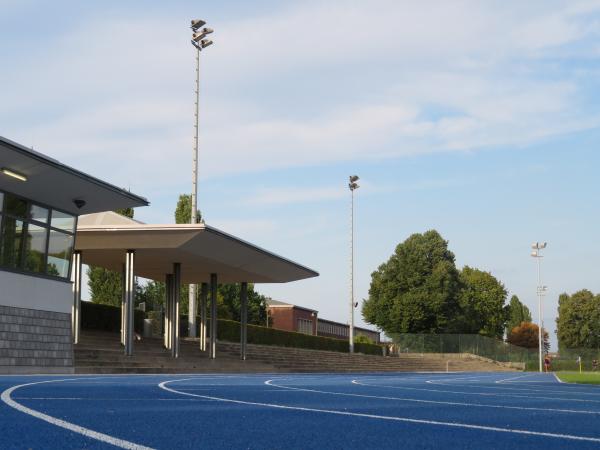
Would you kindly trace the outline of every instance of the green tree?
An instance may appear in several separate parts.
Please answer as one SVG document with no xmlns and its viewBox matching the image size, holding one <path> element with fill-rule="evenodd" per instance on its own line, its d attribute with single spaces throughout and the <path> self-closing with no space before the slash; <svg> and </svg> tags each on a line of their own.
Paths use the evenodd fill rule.
<svg viewBox="0 0 600 450">
<path fill-rule="evenodd" d="M 556 320 L 557 326 L 557 335 L 560 348 L 600 348 L 600 296 L 594 294 L 590 291 L 585 289 L 577 292 L 571 295 L 564 293 L 559 296 L 558 316 Z"/>
<path fill-rule="evenodd" d="M 114 272 L 103 268 L 90 266 L 87 270 L 88 280 L 88 285 L 92 302 L 106 304 L 116 306 L 121 306 L 122 288 L 121 273 Z M 114 211 L 126 217 L 133 218 L 134 214 L 133 208 L 127 208 Z"/>
<path fill-rule="evenodd" d="M 511 330 L 515 327 L 519 326 L 523 322 L 531 322 L 532 318 L 531 313 L 528 307 L 522 303 L 516 295 L 513 295 L 510 300 L 509 304 L 506 309 L 507 320 L 506 331 L 507 337 Z"/>
<path fill-rule="evenodd" d="M 241 321 L 241 305 L 240 298 L 241 288 L 240 284 L 224 284 L 219 286 L 218 293 L 222 300 L 223 310 L 219 307 L 220 318 L 228 318 L 232 320 Z M 249 283 L 248 288 L 248 324 L 264 325 L 266 321 L 266 302 L 267 298 L 263 295 L 256 292 L 253 285 Z"/>
<path fill-rule="evenodd" d="M 459 309 L 458 294 L 460 283 L 454 255 L 448 248 L 447 242 L 434 229 L 421 234 L 414 234 L 397 246 L 394 253 L 387 262 L 379 266 L 378 270 L 372 273 L 372 279 L 369 291 L 369 298 L 363 301 L 362 314 L 366 321 L 377 326 L 387 333 L 435 333 L 456 331 L 455 318 Z"/>
<path fill-rule="evenodd" d="M 497 280 L 491 273 L 465 266 L 460 274 L 461 289 L 459 295 L 460 312 L 456 323 L 457 331 L 464 333 L 475 333 L 491 337 L 503 338 L 506 319 L 504 305 L 506 300 L 507 292 L 502 283 Z"/>
<path fill-rule="evenodd" d="M 374 344 L 375 342 L 371 339 L 368 337 L 364 335 L 358 335 L 354 337 L 354 341 L 355 343 L 359 343 Z"/>
<path fill-rule="evenodd" d="M 191 220 L 191 195 L 187 194 L 181 194 L 179 197 L 174 214 L 175 218 L 175 223 L 180 224 L 189 224 Z M 200 210 L 197 210 L 197 218 L 196 222 L 199 223 L 201 222 L 202 218 Z"/>
</svg>

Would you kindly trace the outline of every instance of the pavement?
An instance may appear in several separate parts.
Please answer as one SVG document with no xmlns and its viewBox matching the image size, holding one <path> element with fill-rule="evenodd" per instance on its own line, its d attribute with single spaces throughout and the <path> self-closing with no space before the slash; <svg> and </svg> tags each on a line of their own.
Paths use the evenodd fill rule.
<svg viewBox="0 0 600 450">
<path fill-rule="evenodd" d="M 382 449 L 389 448 L 526 449 L 541 446 L 545 449 L 600 448 L 600 387 L 561 383 L 550 373 L 481 373 L 321 374 L 144 375 L 84 376 L 0 376 L 0 449 L 94 449 L 117 448 L 142 449 Z"/>
</svg>

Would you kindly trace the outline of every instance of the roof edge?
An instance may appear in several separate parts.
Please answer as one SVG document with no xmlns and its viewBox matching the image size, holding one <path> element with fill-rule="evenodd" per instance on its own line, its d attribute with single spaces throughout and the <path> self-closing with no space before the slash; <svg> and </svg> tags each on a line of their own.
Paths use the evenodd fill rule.
<svg viewBox="0 0 600 450">
<path fill-rule="evenodd" d="M 110 190 L 141 204 L 137 206 L 149 206 L 150 202 L 144 197 L 139 196 L 93 176 L 73 168 L 62 163 L 55 159 L 51 158 L 36 151 L 4 137 L 0 135 L 0 142 L 1 142 L 11 147 L 18 152 L 29 157 L 67 173 L 97 185 L 105 189 Z"/>
</svg>

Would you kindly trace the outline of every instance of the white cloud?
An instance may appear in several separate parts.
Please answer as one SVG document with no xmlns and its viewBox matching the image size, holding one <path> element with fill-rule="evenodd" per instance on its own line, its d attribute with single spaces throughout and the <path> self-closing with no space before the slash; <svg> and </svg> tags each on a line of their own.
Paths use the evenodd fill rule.
<svg viewBox="0 0 600 450">
<path fill-rule="evenodd" d="M 586 104 L 581 71 L 571 75 L 567 66 L 557 69 L 569 55 L 595 51 L 593 19 L 600 8 L 599 2 L 529 2 L 508 7 L 473 1 L 409 3 L 383 0 L 376 2 L 313 2 L 279 8 L 265 15 L 215 24 L 215 45 L 203 56 L 200 174 L 205 177 L 294 166 L 448 151 L 467 151 L 500 146 L 521 146 L 555 135 L 598 126 L 598 112 Z M 152 188 L 158 176 L 164 188 L 181 183 L 180 171 L 188 167 L 191 148 L 193 93 L 193 59 L 185 25 L 176 16 L 154 17 L 147 14 L 139 18 L 103 19 L 101 24 L 78 25 L 17 61 L 11 70 L 0 74 L 3 105 L 1 133 L 91 172 L 107 174 L 113 183 L 126 183 L 141 192 Z M 295 84 L 310 79 L 316 90 L 305 90 L 299 100 L 295 95 Z M 344 84 L 346 90 L 328 97 L 337 84 Z M 89 28 L 97 30 L 96 39 L 88 39 Z M 259 197 L 256 201 L 277 202 L 277 198 Z"/>
<path fill-rule="evenodd" d="M 298 203 L 308 203 L 331 200 L 342 198 L 347 195 L 346 190 L 341 187 L 320 187 L 314 188 L 298 187 L 296 188 L 286 188 L 266 189 L 260 190 L 247 199 L 245 203 L 252 205 L 276 205 Z"/>
</svg>

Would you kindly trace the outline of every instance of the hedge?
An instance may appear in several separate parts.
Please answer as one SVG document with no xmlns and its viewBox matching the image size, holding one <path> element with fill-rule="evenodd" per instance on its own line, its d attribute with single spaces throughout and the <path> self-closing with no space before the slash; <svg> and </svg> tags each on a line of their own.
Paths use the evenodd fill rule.
<svg viewBox="0 0 600 450">
<path fill-rule="evenodd" d="M 349 352 L 348 341 L 344 340 L 281 330 L 254 325 L 247 325 L 247 335 L 248 343 L 253 344 L 301 348 L 342 352 Z M 219 340 L 233 342 L 240 342 L 240 323 L 236 321 L 219 319 L 217 334 Z M 355 343 L 355 351 L 359 353 L 378 355 L 382 355 L 382 346 L 375 344 Z M 187 315 L 185 318 L 187 324 Z"/>
<path fill-rule="evenodd" d="M 116 306 L 96 303 L 85 301 L 81 301 L 81 328 L 91 330 L 99 330 L 115 332 L 119 332 L 121 327 L 121 308 Z M 144 311 L 138 310 L 134 310 L 134 330 L 139 333 L 143 333 L 143 326 L 145 315 Z"/>
</svg>

